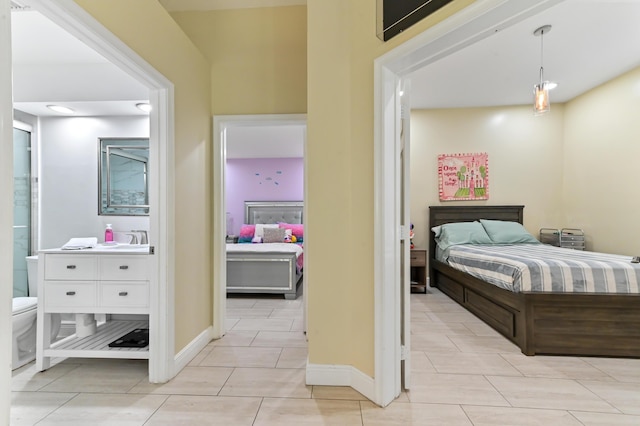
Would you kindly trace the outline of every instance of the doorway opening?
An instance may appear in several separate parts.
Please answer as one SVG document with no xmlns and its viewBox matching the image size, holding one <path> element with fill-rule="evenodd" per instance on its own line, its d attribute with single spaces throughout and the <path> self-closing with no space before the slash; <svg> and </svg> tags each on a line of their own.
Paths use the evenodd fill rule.
<svg viewBox="0 0 640 426">
<path fill-rule="evenodd" d="M 483 39 L 500 30 L 557 4 L 559 0 L 547 0 L 538 2 L 534 5 L 523 2 L 494 2 L 481 0 L 383 55 L 374 62 L 375 105 L 374 130 L 374 235 L 375 351 L 375 402 L 385 407 L 399 395 L 402 389 L 402 360 L 410 354 L 404 352 L 401 346 L 403 305 L 400 281 L 403 264 L 400 246 L 404 238 L 400 212 L 401 189 L 408 193 L 408 181 L 401 185 L 404 166 L 409 160 L 409 156 L 400 157 L 401 131 L 403 120 L 402 96 L 403 82 L 410 78 L 411 73 Z M 391 246 L 394 256 L 385 256 Z"/>
<path fill-rule="evenodd" d="M 302 114 L 274 115 L 218 116 L 214 117 L 214 200 L 214 233 L 213 264 L 215 269 L 213 299 L 214 313 L 213 322 L 213 338 L 220 338 L 227 332 L 225 322 L 227 315 L 227 235 L 233 243 L 235 238 L 249 238 L 239 234 L 252 201 L 258 206 L 262 202 L 268 201 L 269 207 L 304 200 L 306 191 L 306 172 L 304 150 L 306 134 L 306 115 Z M 252 145 L 246 141 L 241 143 L 240 138 L 253 134 L 261 129 L 265 137 L 268 129 L 276 132 L 281 128 L 281 136 L 287 133 L 292 138 L 287 148 L 287 143 L 274 143 L 273 147 L 279 146 L 286 151 L 295 150 L 302 155 L 302 159 L 279 162 L 281 166 L 262 175 L 262 167 L 273 167 L 274 161 L 255 162 L 255 157 L 260 157 L 259 152 L 269 152 L 264 143 L 266 138 L 255 140 L 259 145 Z M 229 160 L 238 162 L 239 175 L 233 175 L 237 179 L 250 179 L 244 182 L 243 187 L 253 187 L 259 192 L 248 192 L 244 195 L 230 199 L 227 189 L 228 165 Z M 286 191 L 281 186 L 285 179 L 298 179 L 295 174 L 300 172 L 302 166 L 302 178 L 304 183 L 300 197 L 300 188 L 294 186 Z M 303 272 L 301 287 L 304 307 L 303 321 L 306 325 L 306 296 L 305 285 L 306 279 Z M 285 163 L 290 167 L 290 177 L 286 176 L 282 168 Z M 302 206 L 302 218 L 306 217 L 306 206 Z M 295 288 L 295 274 L 289 282 Z M 281 157 L 285 154 L 275 154 L 271 152 L 269 156 Z M 250 163 L 241 159 L 254 157 Z M 247 197 L 263 199 L 259 200 L 243 199 Z M 291 292 L 278 290 L 278 293 L 286 294 Z M 271 222 L 283 221 L 274 218 Z M 295 292 L 286 296 L 295 296 Z M 269 295 L 269 289 L 264 290 Z M 283 141 L 276 136 L 276 140 Z"/>
<path fill-rule="evenodd" d="M 165 382 L 175 375 L 174 356 L 174 322 L 173 301 L 174 283 L 173 278 L 174 260 L 168 240 L 174 222 L 172 205 L 174 187 L 169 177 L 173 175 L 173 84 L 106 29 L 78 5 L 72 2 L 61 2 L 56 0 L 26 1 L 20 2 L 32 10 L 39 13 L 96 52 L 147 89 L 149 102 L 152 107 L 149 117 L 150 162 L 156 165 L 149 172 L 149 193 L 151 214 L 149 218 L 150 243 L 155 249 L 155 255 L 149 257 L 149 281 L 153 282 L 149 318 L 150 339 L 149 362 L 149 381 L 154 382 Z M 3 68 L 1 76 L 10 75 L 12 54 L 8 49 L 8 60 L 0 62 L 8 65 L 9 73 Z M 12 108 L 10 92 L 7 100 L 3 94 L 2 104 Z M 9 1 L 1 0 L 3 4 L 3 10 L 9 10 Z"/>
</svg>

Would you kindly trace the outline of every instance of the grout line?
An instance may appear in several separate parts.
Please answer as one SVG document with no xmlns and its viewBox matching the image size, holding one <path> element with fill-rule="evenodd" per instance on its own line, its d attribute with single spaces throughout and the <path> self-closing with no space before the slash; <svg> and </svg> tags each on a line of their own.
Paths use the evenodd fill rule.
<svg viewBox="0 0 640 426">
<path fill-rule="evenodd" d="M 162 403 L 150 414 L 148 418 L 144 421 L 143 426 L 147 424 L 151 419 L 160 409 L 173 395 L 165 395 L 166 397 Z M 146 394 L 149 395 L 151 394 Z"/>
</svg>

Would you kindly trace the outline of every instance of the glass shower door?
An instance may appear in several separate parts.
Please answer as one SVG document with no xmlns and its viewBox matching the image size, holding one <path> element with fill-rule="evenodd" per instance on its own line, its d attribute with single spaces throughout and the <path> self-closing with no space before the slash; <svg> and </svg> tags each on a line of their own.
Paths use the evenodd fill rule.
<svg viewBox="0 0 640 426">
<path fill-rule="evenodd" d="M 30 254 L 31 193 L 31 133 L 14 127 L 13 131 L 14 171 L 14 216 L 13 233 L 14 237 L 13 264 L 13 297 L 28 296 L 27 266 L 25 257 Z"/>
</svg>

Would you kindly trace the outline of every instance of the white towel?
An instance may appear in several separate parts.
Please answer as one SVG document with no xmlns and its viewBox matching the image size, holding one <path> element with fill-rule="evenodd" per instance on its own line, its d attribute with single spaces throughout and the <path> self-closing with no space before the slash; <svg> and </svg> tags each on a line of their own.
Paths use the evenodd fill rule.
<svg viewBox="0 0 640 426">
<path fill-rule="evenodd" d="M 61 248 L 64 250 L 75 250 L 88 249 L 93 248 L 97 246 L 97 238 L 93 237 L 86 238 L 72 238 Z"/>
</svg>

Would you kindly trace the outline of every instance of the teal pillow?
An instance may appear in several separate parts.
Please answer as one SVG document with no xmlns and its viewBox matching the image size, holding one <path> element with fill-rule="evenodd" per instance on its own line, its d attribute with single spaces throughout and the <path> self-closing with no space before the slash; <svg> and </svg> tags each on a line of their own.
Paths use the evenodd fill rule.
<svg viewBox="0 0 640 426">
<path fill-rule="evenodd" d="M 461 222 L 444 224 L 431 229 L 435 233 L 437 245 L 444 251 L 453 245 L 468 244 L 493 244 L 481 223 L 476 222 Z"/>
<path fill-rule="evenodd" d="M 481 219 L 480 222 L 495 245 L 496 244 L 508 244 L 525 243 L 536 244 L 541 243 L 532 235 L 518 222 L 494 220 L 489 220 Z"/>
</svg>

